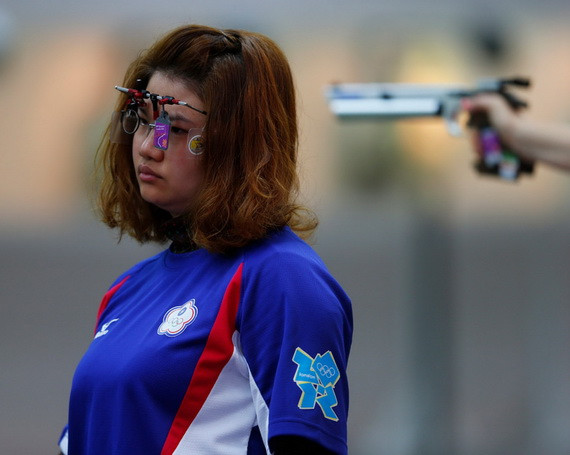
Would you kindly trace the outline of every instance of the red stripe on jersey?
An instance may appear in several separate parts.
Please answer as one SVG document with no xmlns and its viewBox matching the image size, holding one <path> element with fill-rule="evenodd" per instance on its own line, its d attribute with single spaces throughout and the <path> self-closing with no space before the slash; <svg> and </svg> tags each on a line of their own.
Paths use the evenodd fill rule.
<svg viewBox="0 0 570 455">
<path fill-rule="evenodd" d="M 217 316 L 210 333 L 203 352 L 198 361 L 189 385 L 166 439 L 161 455 L 170 455 L 176 450 L 185 433 L 196 417 L 210 393 L 223 369 L 233 354 L 234 348 L 232 340 L 232 336 L 235 331 L 235 321 L 239 304 L 243 264 L 240 265 L 227 287 Z"/>
<path fill-rule="evenodd" d="M 127 280 L 130 276 L 127 276 L 120 282 L 108 290 L 103 297 L 97 314 L 95 327 L 94 332 L 96 334 L 100 319 L 102 314 L 106 308 L 110 300 L 113 296 L 119 289 Z"/>
</svg>

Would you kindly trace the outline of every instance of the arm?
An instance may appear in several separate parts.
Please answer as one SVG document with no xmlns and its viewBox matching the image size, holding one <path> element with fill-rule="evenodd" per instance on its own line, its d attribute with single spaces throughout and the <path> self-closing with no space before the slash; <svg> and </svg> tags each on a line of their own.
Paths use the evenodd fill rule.
<svg viewBox="0 0 570 455">
<path fill-rule="evenodd" d="M 469 112 L 486 111 L 492 124 L 498 131 L 502 141 L 510 148 L 524 159 L 542 162 L 551 166 L 570 171 L 570 127 L 562 124 L 539 123 L 511 109 L 501 97 L 496 95 L 485 94 L 463 100 L 463 108 Z"/>
<path fill-rule="evenodd" d="M 271 439 L 270 444 L 270 450 L 273 455 L 333 455 L 333 452 L 326 449 L 319 444 L 312 441 L 304 437 L 283 435 L 285 436 L 277 436 Z"/>
<path fill-rule="evenodd" d="M 279 245 L 263 253 L 263 257 L 251 258 L 244 267 L 242 301 L 237 319 L 242 351 L 249 368 L 252 382 L 257 388 L 266 407 L 259 408 L 258 423 L 262 435 L 276 455 L 333 454 L 347 454 L 346 442 L 348 403 L 348 386 L 346 367 L 352 332 L 352 316 L 349 299 L 309 248 L 296 241 L 283 247 Z"/>
</svg>

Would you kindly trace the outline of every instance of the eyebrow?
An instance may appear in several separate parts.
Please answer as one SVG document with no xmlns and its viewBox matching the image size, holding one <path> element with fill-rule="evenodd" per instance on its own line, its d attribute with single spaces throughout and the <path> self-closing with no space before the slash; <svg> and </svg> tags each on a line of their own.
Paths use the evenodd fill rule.
<svg viewBox="0 0 570 455">
<path fill-rule="evenodd" d="M 180 113 L 168 113 L 169 117 L 171 121 L 182 121 L 188 123 L 193 123 L 193 121 L 189 118 Z M 145 102 L 145 106 L 139 106 L 137 110 L 141 111 L 146 115 L 152 115 L 152 108 L 151 103 L 147 102 Z M 149 109 L 150 107 L 150 111 L 149 113 Z"/>
<path fill-rule="evenodd" d="M 183 121 L 189 123 L 193 122 L 187 117 L 179 113 L 171 114 L 169 112 L 169 117 L 171 121 Z"/>
</svg>

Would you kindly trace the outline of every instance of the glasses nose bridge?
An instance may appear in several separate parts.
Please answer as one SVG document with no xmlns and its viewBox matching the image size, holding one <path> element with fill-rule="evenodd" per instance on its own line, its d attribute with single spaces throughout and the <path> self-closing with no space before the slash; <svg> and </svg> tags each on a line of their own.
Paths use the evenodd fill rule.
<svg viewBox="0 0 570 455">
<path fill-rule="evenodd" d="M 148 134 L 156 128 L 156 123 L 147 123 L 143 129 L 145 140 L 150 135 Z"/>
<path fill-rule="evenodd" d="M 144 148 L 149 138 L 149 137 L 154 138 L 154 134 L 149 133 L 153 132 L 156 126 L 156 123 L 148 123 L 145 125 L 140 125 L 135 134 L 140 132 L 141 134 L 142 132 L 141 144 Z"/>
</svg>

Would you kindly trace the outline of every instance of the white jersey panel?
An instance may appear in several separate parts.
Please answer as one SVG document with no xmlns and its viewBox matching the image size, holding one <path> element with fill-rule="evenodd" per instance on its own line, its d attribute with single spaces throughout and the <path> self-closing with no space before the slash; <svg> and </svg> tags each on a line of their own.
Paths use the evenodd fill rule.
<svg viewBox="0 0 570 455">
<path fill-rule="evenodd" d="M 269 409 L 249 369 L 248 370 L 251 392 L 252 396 L 257 420 L 256 420 L 267 454 L 270 454 L 268 442 L 269 413 Z"/>
<path fill-rule="evenodd" d="M 246 455 L 249 437 L 256 420 L 256 412 L 251 393 L 248 369 L 245 360 L 236 346 L 239 336 L 236 331 L 232 338 L 234 346 L 233 354 L 219 376 L 213 388 L 200 411 L 184 435 L 173 455 Z"/>
</svg>

